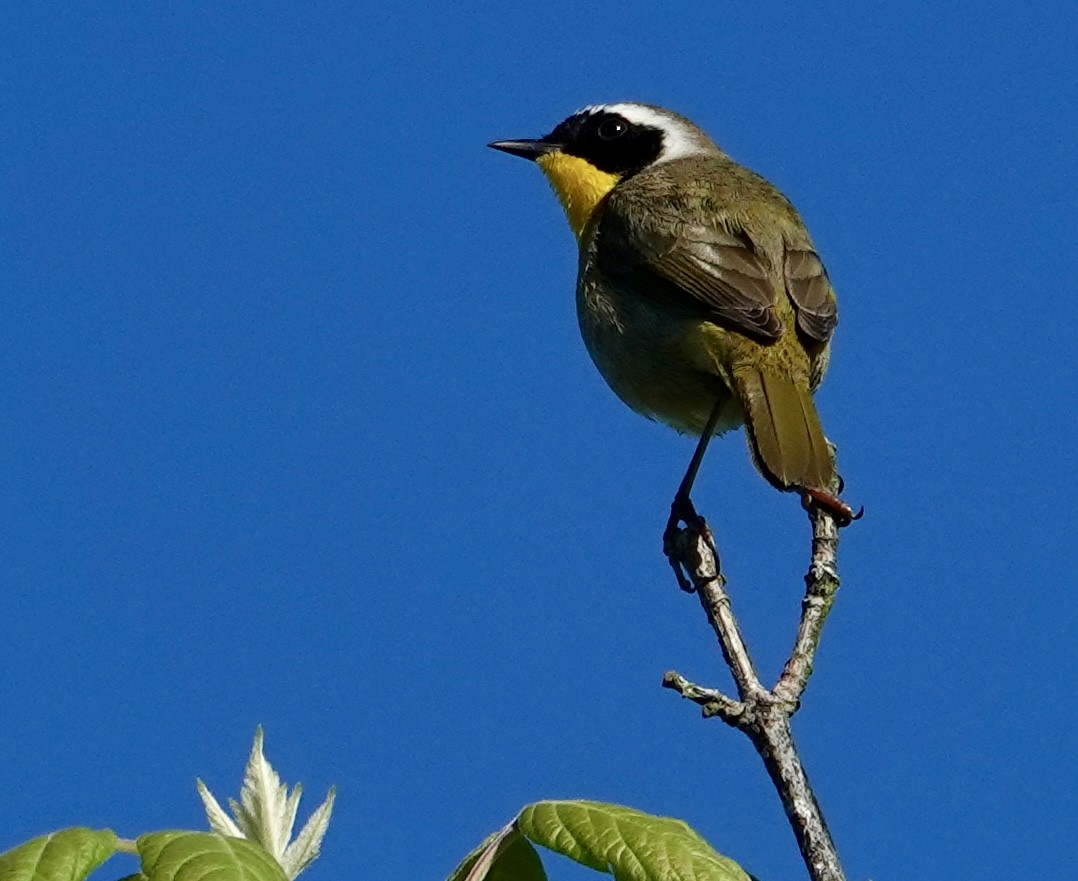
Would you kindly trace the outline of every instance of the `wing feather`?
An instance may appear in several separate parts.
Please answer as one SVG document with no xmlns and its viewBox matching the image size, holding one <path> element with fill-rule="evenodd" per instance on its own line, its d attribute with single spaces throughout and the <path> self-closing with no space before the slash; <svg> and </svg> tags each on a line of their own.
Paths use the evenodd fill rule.
<svg viewBox="0 0 1078 881">
<path fill-rule="evenodd" d="M 757 250 L 748 234 L 720 214 L 710 223 L 668 223 L 660 231 L 655 223 L 641 230 L 628 227 L 617 212 L 606 212 L 600 227 L 600 266 L 606 274 L 632 281 L 636 289 L 671 308 L 682 310 L 763 342 L 774 342 L 782 335 L 782 322 L 776 310 L 777 293 L 771 281 L 771 270 L 767 258 Z"/>
<path fill-rule="evenodd" d="M 784 260 L 784 274 L 787 293 L 796 308 L 798 327 L 804 334 L 821 343 L 826 343 L 830 338 L 837 324 L 837 303 L 824 266 L 816 252 L 810 248 L 787 247 Z"/>
</svg>

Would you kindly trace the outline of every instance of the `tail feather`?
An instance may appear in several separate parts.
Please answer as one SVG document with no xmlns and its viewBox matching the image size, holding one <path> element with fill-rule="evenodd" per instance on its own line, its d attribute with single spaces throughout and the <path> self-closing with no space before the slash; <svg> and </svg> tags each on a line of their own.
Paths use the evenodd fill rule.
<svg viewBox="0 0 1078 881">
<path fill-rule="evenodd" d="M 751 449 L 758 468 L 771 483 L 780 489 L 803 488 L 828 490 L 835 477 L 834 460 L 825 438 L 815 406 L 807 386 L 800 387 L 790 377 L 752 367 L 735 369 L 733 376 L 745 413 Z"/>
</svg>

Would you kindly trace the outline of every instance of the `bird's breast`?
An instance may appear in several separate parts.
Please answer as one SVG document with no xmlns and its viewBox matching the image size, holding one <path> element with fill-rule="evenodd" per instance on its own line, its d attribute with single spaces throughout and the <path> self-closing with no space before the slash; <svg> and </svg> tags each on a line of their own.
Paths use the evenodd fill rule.
<svg viewBox="0 0 1078 881">
<path fill-rule="evenodd" d="M 727 401 L 727 409 L 720 422 L 718 433 L 740 425 L 743 420 L 742 410 L 718 370 L 701 369 L 698 359 L 700 346 L 706 344 L 701 336 L 712 332 L 725 333 L 715 325 L 674 313 L 639 294 L 612 286 L 584 257 L 577 286 L 577 310 L 581 333 L 590 356 L 607 383 L 623 402 L 640 414 L 665 423 L 682 433 L 699 435 L 716 403 L 724 397 Z"/>
</svg>

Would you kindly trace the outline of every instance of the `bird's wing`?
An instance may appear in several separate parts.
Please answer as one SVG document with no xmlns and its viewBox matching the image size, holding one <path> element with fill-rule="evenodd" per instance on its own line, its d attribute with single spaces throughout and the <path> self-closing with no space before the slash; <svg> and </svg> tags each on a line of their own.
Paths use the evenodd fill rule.
<svg viewBox="0 0 1078 881">
<path fill-rule="evenodd" d="M 822 261 L 809 244 L 799 246 L 787 245 L 784 259 L 784 274 L 787 293 L 795 307 L 798 326 L 802 333 L 821 343 L 829 342 L 837 323 L 837 302 Z"/>
<path fill-rule="evenodd" d="M 607 211 L 599 224 L 599 267 L 609 276 L 632 284 L 635 290 L 671 308 L 681 310 L 766 343 L 777 341 L 783 331 L 782 322 L 775 308 L 778 294 L 770 280 L 769 260 L 755 246 L 748 234 L 723 215 L 696 222 L 675 221 L 671 216 L 666 223 L 650 223 L 639 228 L 625 223 L 620 211 Z M 651 219 L 662 219 L 657 205 L 651 206 Z"/>
</svg>

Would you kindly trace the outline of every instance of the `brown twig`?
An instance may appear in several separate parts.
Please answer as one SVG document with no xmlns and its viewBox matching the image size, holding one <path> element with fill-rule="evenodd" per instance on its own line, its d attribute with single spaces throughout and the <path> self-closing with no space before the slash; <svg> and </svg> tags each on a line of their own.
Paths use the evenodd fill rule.
<svg viewBox="0 0 1078 881">
<path fill-rule="evenodd" d="M 822 629 L 839 585 L 836 567 L 838 528 L 831 513 L 816 507 L 810 507 L 813 535 L 811 563 L 806 578 L 806 591 L 794 646 L 775 688 L 768 690 L 760 681 L 732 610 L 711 532 L 699 517 L 666 541 L 672 564 L 683 572 L 698 595 L 739 693 L 736 700 L 716 690 L 699 686 L 672 671 L 665 674 L 662 684 L 701 706 L 705 716 L 716 716 L 748 734 L 775 785 L 813 881 L 846 881 L 837 852 L 796 750 L 789 721 L 798 708 L 811 672 Z"/>
</svg>

